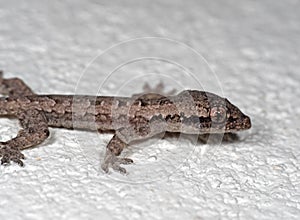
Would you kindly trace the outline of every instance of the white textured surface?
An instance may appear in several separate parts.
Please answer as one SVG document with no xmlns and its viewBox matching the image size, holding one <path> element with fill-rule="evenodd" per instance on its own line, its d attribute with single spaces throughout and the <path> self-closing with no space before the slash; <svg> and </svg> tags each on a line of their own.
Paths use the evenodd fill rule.
<svg viewBox="0 0 300 220">
<path fill-rule="evenodd" d="M 300 219 L 300 150 L 299 146 L 300 90 L 300 60 L 300 24 L 300 4 L 297 0 L 275 1 L 155 1 L 116 1 L 112 4 L 107 1 L 50 1 L 42 3 L 38 1 L 8 1 L 0 0 L 0 69 L 6 70 L 6 77 L 16 76 L 25 80 L 36 92 L 49 93 L 72 93 L 81 90 L 95 94 L 92 85 L 104 81 L 111 64 L 116 68 L 116 60 L 122 60 L 123 54 L 129 51 L 135 54 L 150 46 L 146 44 L 136 44 L 133 51 L 122 48 L 114 53 L 106 55 L 98 65 L 91 66 L 89 76 L 80 81 L 80 89 L 76 84 L 85 68 L 95 56 L 116 43 L 138 37 L 155 36 L 170 38 L 185 43 L 201 53 L 217 73 L 224 94 L 252 118 L 253 126 L 250 132 L 243 133 L 241 142 L 217 146 L 194 146 L 185 138 L 179 143 L 172 139 L 151 141 L 133 146 L 124 153 L 134 159 L 136 164 L 128 167 L 129 175 L 124 177 L 116 173 L 105 175 L 99 170 L 99 161 L 111 135 L 59 129 L 51 129 L 51 137 L 39 147 L 24 151 L 27 158 L 25 169 L 15 165 L 0 168 L 0 219 L 80 219 L 84 217 L 88 219 L 180 219 Z M 130 79 L 128 71 L 144 71 L 151 66 L 146 60 L 143 65 L 126 68 L 119 77 L 113 77 L 103 93 L 115 94 L 120 82 Z M 17 133 L 18 121 L 1 118 L 1 140 L 9 139 Z M 168 65 L 159 65 L 153 70 L 168 75 L 172 69 Z M 184 61 L 183 53 L 175 54 L 169 46 L 161 51 Z M 173 82 L 184 82 L 184 77 L 174 73 Z M 131 93 L 130 85 L 124 88 L 124 92 Z M 202 84 L 208 79 L 198 75 Z"/>
</svg>

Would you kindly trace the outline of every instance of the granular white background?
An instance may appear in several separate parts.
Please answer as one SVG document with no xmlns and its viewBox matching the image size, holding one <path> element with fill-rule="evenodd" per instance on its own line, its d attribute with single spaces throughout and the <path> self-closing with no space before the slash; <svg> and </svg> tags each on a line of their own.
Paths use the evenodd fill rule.
<svg viewBox="0 0 300 220">
<path fill-rule="evenodd" d="M 124 68 L 104 85 L 98 85 L 109 76 L 111 65 L 115 68 L 128 52 L 134 55 L 152 46 L 145 41 L 126 48 L 120 47 L 114 52 L 103 57 L 100 63 L 90 66 L 84 77 L 80 79 L 91 60 L 110 47 L 118 43 L 140 37 L 162 37 L 182 42 L 202 54 L 215 72 L 224 95 L 251 117 L 253 125 L 251 130 L 240 134 L 241 141 L 219 145 L 194 144 L 184 136 L 179 142 L 174 138 L 156 139 L 136 144 L 127 149 L 123 154 L 134 159 L 135 164 L 126 167 L 130 174 L 123 176 L 114 172 L 105 175 L 99 167 L 105 148 L 112 134 L 100 134 L 84 131 L 74 131 L 62 129 L 51 129 L 51 137 L 38 147 L 24 151 L 26 167 L 21 168 L 14 164 L 7 167 L 0 166 L 0 219 L 132 219 L 300 219 L 300 151 L 299 147 L 300 87 L 300 2 L 296 0 L 274 1 L 233 1 L 210 0 L 192 1 L 55 1 L 0 1 L 0 68 L 6 72 L 5 77 L 21 77 L 36 93 L 49 93 L 70 94 L 80 92 L 95 93 L 94 84 L 104 95 L 115 95 L 117 90 L 127 95 L 140 91 L 143 85 L 126 84 L 139 72 L 155 71 L 168 77 L 175 82 L 189 81 L 196 88 L 193 81 L 177 73 L 172 75 L 172 67 L 163 63 L 156 65 L 154 69 L 150 68 L 153 63 L 146 61 L 140 65 Z M 0 125 L 1 141 L 9 139 L 16 135 L 19 128 L 17 120 L 1 118 Z M 170 59 L 176 56 L 176 62 L 191 60 L 172 47 L 162 44 L 160 52 L 167 53 Z M 201 83 L 213 83 L 200 72 L 191 70 Z M 141 81 L 148 81 L 145 76 Z M 185 82 L 184 87 L 190 88 Z"/>
</svg>

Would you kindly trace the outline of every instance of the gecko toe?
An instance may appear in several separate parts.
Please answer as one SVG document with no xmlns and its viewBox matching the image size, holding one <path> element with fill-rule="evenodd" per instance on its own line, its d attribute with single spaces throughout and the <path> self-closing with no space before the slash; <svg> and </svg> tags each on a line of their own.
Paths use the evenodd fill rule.
<svg viewBox="0 0 300 220">
<path fill-rule="evenodd" d="M 23 161 L 22 160 L 17 158 L 13 158 L 12 161 L 16 163 L 20 166 L 23 167 L 24 165 Z"/>
<path fill-rule="evenodd" d="M 106 173 L 110 172 L 109 171 L 109 168 L 110 166 L 113 170 L 121 173 L 124 174 L 126 173 L 126 169 L 120 166 L 120 163 L 115 161 L 114 163 L 103 163 L 101 166 L 102 170 Z"/>
<path fill-rule="evenodd" d="M 4 165 L 5 166 L 10 164 L 10 161 L 8 156 L 7 155 L 3 155 L 1 159 L 1 165 Z"/>
<path fill-rule="evenodd" d="M 127 173 L 126 169 L 120 166 L 120 164 L 129 165 L 127 164 L 132 164 L 133 162 L 133 160 L 129 158 L 116 158 L 116 160 L 112 166 L 113 170 L 117 171 L 123 174 L 126 174 Z"/>
<path fill-rule="evenodd" d="M 106 173 L 108 173 L 109 169 L 109 164 L 105 163 L 104 162 L 101 166 L 101 169 Z"/>
<path fill-rule="evenodd" d="M 132 164 L 133 162 L 133 160 L 129 158 L 117 158 L 117 161 L 118 163 L 127 165 L 128 164 Z"/>
<path fill-rule="evenodd" d="M 116 163 L 112 165 L 113 170 L 120 172 L 122 174 L 126 174 L 127 173 L 126 169 L 120 166 L 120 165 Z"/>
</svg>

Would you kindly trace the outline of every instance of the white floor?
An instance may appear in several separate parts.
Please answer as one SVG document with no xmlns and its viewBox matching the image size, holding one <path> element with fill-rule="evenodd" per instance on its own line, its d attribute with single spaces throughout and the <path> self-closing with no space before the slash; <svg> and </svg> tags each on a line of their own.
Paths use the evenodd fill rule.
<svg viewBox="0 0 300 220">
<path fill-rule="evenodd" d="M 277 1 L 170 1 L 132 1 L 128 2 L 118 1 L 111 3 L 104 1 L 52 1 L 44 4 L 39 1 L 2 1 L 0 3 L 0 68 L 6 72 L 5 77 L 20 77 L 38 93 L 77 93 L 115 95 L 130 95 L 141 91 L 146 80 L 152 87 L 162 80 L 166 86 L 166 90 L 188 88 L 204 89 L 225 96 L 251 117 L 253 125 L 251 130 L 240 134 L 241 141 L 218 145 L 203 145 L 185 137 L 150 140 L 130 147 L 123 154 L 134 159 L 135 164 L 126 167 L 129 173 L 125 176 L 112 172 L 108 175 L 100 171 L 99 164 L 111 135 L 51 128 L 51 137 L 37 148 L 24 151 L 26 167 L 21 168 L 14 164 L 7 167 L 0 166 L 0 219 L 113 219 L 222 219 L 300 219 L 300 150 L 299 146 L 300 116 L 300 66 L 299 62 L 300 52 L 300 2 L 295 0 Z M 0 118 L 1 141 L 11 138 L 18 132 L 18 121 Z"/>
</svg>

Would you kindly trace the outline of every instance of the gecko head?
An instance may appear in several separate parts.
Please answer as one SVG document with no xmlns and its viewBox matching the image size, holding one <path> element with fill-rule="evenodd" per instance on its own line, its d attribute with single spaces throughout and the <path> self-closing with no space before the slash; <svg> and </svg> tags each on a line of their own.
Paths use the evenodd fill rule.
<svg viewBox="0 0 300 220">
<path fill-rule="evenodd" d="M 183 95 L 186 97 L 190 96 L 192 98 L 193 106 L 194 106 L 190 111 L 186 112 L 184 125 L 186 125 L 184 129 L 186 131 L 190 130 L 191 133 L 198 131 L 200 133 L 224 133 L 240 131 L 249 129 L 251 126 L 251 121 L 249 117 L 242 112 L 239 108 L 234 105 L 227 99 L 211 93 L 201 91 L 193 90 L 187 90 L 178 95 Z"/>
<path fill-rule="evenodd" d="M 226 99 L 225 98 L 226 110 L 226 117 L 225 128 L 225 132 L 232 132 L 237 131 L 250 129 L 251 127 L 251 122 L 250 117 L 244 114 L 241 110 Z"/>
</svg>

